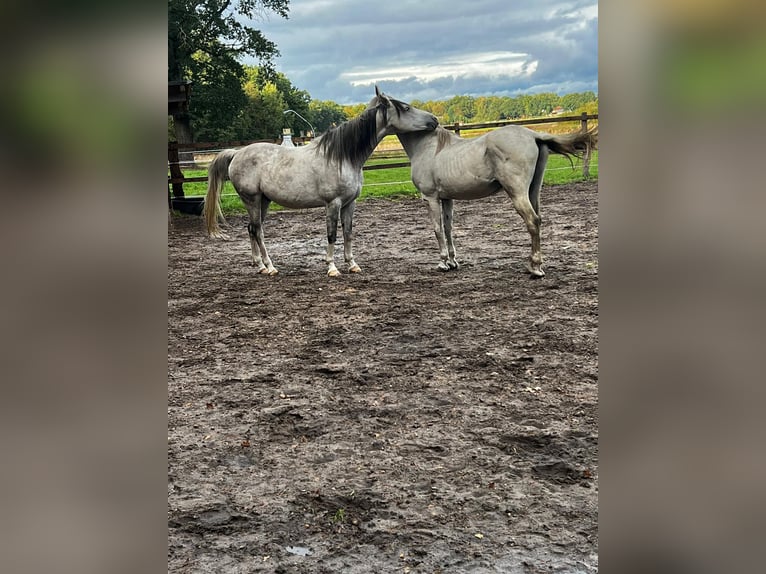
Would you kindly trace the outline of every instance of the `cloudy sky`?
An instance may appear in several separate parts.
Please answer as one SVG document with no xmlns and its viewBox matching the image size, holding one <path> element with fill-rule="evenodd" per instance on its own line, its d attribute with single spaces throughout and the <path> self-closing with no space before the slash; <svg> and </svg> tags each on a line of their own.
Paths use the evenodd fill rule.
<svg viewBox="0 0 766 574">
<path fill-rule="evenodd" d="M 275 60 L 277 70 L 284 73 L 297 88 L 308 91 L 313 99 L 334 101 L 340 104 L 367 103 L 374 93 L 374 83 L 399 100 L 441 100 L 457 95 L 501 95 L 514 96 L 524 93 L 554 92 L 561 94 L 591 90 L 598 93 L 597 38 L 598 9 L 597 0 L 380 0 L 373 2 L 358 0 L 290 0 L 290 19 L 269 15 L 250 24 L 276 43 L 282 55 Z"/>
</svg>

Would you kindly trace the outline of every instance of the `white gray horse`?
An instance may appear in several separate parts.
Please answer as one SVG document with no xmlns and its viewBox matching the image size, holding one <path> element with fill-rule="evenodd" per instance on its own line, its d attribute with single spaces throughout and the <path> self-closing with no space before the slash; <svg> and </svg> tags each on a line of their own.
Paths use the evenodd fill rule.
<svg viewBox="0 0 766 574">
<path fill-rule="evenodd" d="M 304 208 L 325 207 L 328 243 L 326 257 L 329 276 L 338 276 L 339 272 L 334 263 L 334 255 L 338 221 L 342 223 L 345 261 L 350 272 L 362 271 L 354 260 L 352 249 L 352 230 L 355 201 L 361 192 L 363 180 L 362 167 L 382 138 L 390 134 L 433 131 L 439 122 L 431 113 L 413 108 L 380 92 L 376 86 L 376 95 L 362 114 L 342 124 L 303 147 L 289 148 L 269 143 L 255 143 L 238 150 L 223 150 L 210 165 L 204 211 L 208 234 L 212 237 L 223 237 L 218 221 L 223 219 L 220 208 L 220 192 L 224 181 L 228 176 L 249 214 L 250 222 L 248 226 L 252 250 L 252 258 L 260 273 L 276 274 L 277 270 L 270 259 L 264 242 L 263 225 L 270 201 L 287 208 Z"/>
<path fill-rule="evenodd" d="M 435 130 L 397 134 L 411 162 L 413 182 L 426 202 L 440 250 L 439 270 L 458 269 L 452 232 L 453 200 L 471 200 L 485 197 L 504 191 L 508 194 L 515 209 L 523 219 L 531 237 L 531 254 L 526 268 L 534 276 L 544 276 L 541 264 L 539 195 L 549 152 L 580 158 L 587 146 L 596 144 L 596 130 L 563 135 L 553 135 L 535 131 L 519 126 L 505 126 L 473 139 L 464 139 L 440 126 Z"/>
</svg>

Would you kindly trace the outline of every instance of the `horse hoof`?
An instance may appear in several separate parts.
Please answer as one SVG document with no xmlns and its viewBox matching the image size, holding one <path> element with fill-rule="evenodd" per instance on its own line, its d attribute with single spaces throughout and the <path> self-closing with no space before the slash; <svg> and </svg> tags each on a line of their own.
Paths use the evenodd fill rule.
<svg viewBox="0 0 766 574">
<path fill-rule="evenodd" d="M 259 267 L 258 272 L 260 274 L 268 274 L 270 273 L 267 267 L 264 266 L 260 268 Z"/>
<path fill-rule="evenodd" d="M 450 269 L 454 269 L 455 270 L 459 269 L 459 265 L 456 260 L 450 260 L 452 261 L 448 261 L 447 264 L 448 265 Z"/>
<path fill-rule="evenodd" d="M 331 269 L 333 270 L 329 270 L 327 274 L 330 277 L 336 277 L 341 275 L 340 272 L 336 269 Z"/>
<path fill-rule="evenodd" d="M 357 265 L 355 265 L 351 267 L 350 266 L 349 271 L 351 273 L 359 273 L 362 271 L 360 267 Z"/>
<path fill-rule="evenodd" d="M 271 268 L 273 269 L 268 270 L 268 275 L 273 276 L 278 274 L 278 270 L 275 268 Z"/>
<path fill-rule="evenodd" d="M 444 262 L 440 262 L 437 266 L 437 268 L 439 271 L 446 272 L 450 270 L 451 269 L 449 265 L 448 265 Z"/>
<path fill-rule="evenodd" d="M 531 275 L 535 277 L 543 277 L 545 274 L 539 262 L 535 262 L 528 260 L 526 264 L 526 268 Z"/>
</svg>

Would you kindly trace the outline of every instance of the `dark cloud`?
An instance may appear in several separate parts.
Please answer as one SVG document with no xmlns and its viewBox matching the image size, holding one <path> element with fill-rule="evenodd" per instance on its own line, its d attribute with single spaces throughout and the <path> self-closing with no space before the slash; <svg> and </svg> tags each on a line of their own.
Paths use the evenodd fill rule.
<svg viewBox="0 0 766 574">
<path fill-rule="evenodd" d="M 282 55 L 276 60 L 277 69 L 285 73 L 294 85 L 309 92 L 314 99 L 331 100 L 344 104 L 364 102 L 369 99 L 376 81 L 400 99 L 444 99 L 456 94 L 481 95 L 513 95 L 546 91 L 561 93 L 598 89 L 597 26 L 597 4 L 595 0 L 509 2 L 505 0 L 479 0 L 475 2 L 390 0 L 383 3 L 360 3 L 353 0 L 292 0 L 290 20 L 272 18 L 257 24 L 278 45 Z"/>
</svg>

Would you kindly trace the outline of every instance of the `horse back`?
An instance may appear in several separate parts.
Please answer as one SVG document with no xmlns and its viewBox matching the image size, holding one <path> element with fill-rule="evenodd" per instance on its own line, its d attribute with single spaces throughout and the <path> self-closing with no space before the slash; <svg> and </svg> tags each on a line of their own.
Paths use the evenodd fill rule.
<svg viewBox="0 0 766 574">
<path fill-rule="evenodd" d="M 338 198 L 345 204 L 358 195 L 362 182 L 362 174 L 345 170 L 339 170 L 337 165 L 327 163 L 312 145 L 292 148 L 264 142 L 259 142 L 242 149 L 230 166 L 230 178 L 237 192 L 243 199 L 261 194 L 284 207 L 297 208 L 320 207 Z"/>
<path fill-rule="evenodd" d="M 536 132 L 525 127 L 511 125 L 494 130 L 485 135 L 488 152 L 500 160 L 506 162 L 513 162 L 521 166 L 530 163 L 534 166 L 538 156 L 538 147 L 536 139 Z"/>
</svg>

